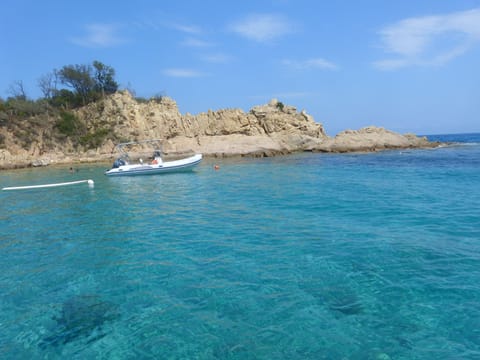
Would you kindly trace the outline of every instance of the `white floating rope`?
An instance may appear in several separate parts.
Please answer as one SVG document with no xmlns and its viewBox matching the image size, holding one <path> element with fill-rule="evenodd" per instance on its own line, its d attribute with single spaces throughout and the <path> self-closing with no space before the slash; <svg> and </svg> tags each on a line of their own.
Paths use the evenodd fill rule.
<svg viewBox="0 0 480 360">
<path fill-rule="evenodd" d="M 89 188 L 94 188 L 94 181 L 90 179 L 86 180 L 82 180 L 69 182 L 57 183 L 38 185 L 23 186 L 11 187 L 6 187 L 2 188 L 3 191 L 18 190 L 36 189 L 43 188 L 57 187 L 73 185 L 84 183 L 88 184 Z"/>
</svg>

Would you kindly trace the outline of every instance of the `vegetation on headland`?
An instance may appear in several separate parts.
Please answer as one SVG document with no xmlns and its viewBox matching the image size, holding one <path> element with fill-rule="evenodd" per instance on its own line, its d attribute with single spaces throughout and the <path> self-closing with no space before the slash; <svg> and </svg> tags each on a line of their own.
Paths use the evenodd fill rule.
<svg viewBox="0 0 480 360">
<path fill-rule="evenodd" d="M 95 148 L 105 140 L 110 133 L 108 128 L 87 129 L 84 123 L 74 114 L 73 110 L 98 101 L 117 91 L 119 86 L 115 78 L 115 69 L 97 60 L 90 64 L 84 64 L 66 65 L 42 76 L 38 80 L 38 86 L 43 96 L 34 100 L 29 97 L 21 80 L 17 81 L 10 85 L 8 92 L 10 96 L 6 99 L 0 98 L 0 128 L 2 127 L 14 135 L 16 142 L 21 148 L 28 149 L 35 138 L 42 136 L 44 140 L 52 143 L 69 139 L 73 146 L 85 149 Z M 0 133 L 0 149 L 5 148 L 5 136 Z M 46 132 L 41 129 L 53 129 Z M 137 99 L 141 101 L 146 99 Z"/>
<path fill-rule="evenodd" d="M 98 100 L 117 91 L 119 85 L 115 80 L 115 69 L 98 61 L 94 61 L 91 65 L 66 65 L 40 77 L 38 81 L 38 85 L 44 97 L 34 100 L 28 97 L 22 81 L 15 81 L 9 88 L 10 97 L 5 100 L 0 97 L 0 127 L 4 127 L 10 132 L 14 134 L 18 145 L 27 150 L 33 140 L 39 136 L 42 128 L 53 128 L 52 132 L 40 134 L 48 141 L 52 142 L 61 141 L 68 137 L 74 145 L 81 145 L 91 147 L 98 143 L 98 137 L 106 136 L 106 132 L 102 129 L 87 130 L 71 111 L 72 110 Z M 5 137 L 0 135 L 0 148 L 5 148 Z M 55 126 L 45 126 L 51 123 Z"/>
</svg>

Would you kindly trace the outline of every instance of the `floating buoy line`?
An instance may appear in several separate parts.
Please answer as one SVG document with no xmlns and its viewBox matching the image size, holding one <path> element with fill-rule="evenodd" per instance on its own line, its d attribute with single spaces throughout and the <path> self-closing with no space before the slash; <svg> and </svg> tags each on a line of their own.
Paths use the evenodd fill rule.
<svg viewBox="0 0 480 360">
<path fill-rule="evenodd" d="M 38 189 L 42 188 L 46 188 L 57 187 L 75 185 L 79 184 L 86 183 L 88 184 L 89 188 L 94 188 L 94 181 L 90 179 L 86 180 L 82 180 L 69 182 L 57 183 L 38 185 L 23 186 L 11 187 L 6 187 L 2 188 L 3 191 L 18 190 Z"/>
</svg>

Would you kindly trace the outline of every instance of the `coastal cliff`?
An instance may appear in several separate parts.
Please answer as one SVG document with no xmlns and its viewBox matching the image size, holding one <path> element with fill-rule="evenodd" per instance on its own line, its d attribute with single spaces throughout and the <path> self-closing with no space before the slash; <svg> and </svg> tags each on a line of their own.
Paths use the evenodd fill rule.
<svg viewBox="0 0 480 360">
<path fill-rule="evenodd" d="M 114 155 L 115 143 L 148 139 L 162 139 L 165 154 L 178 154 L 190 151 L 201 153 L 207 156 L 233 156 L 237 155 L 266 156 L 302 151 L 335 152 L 370 151 L 399 148 L 431 147 L 436 145 L 412 134 L 402 135 L 379 127 L 368 127 L 357 131 L 347 130 L 334 137 L 329 137 L 320 123 L 315 122 L 312 116 L 291 106 L 285 105 L 274 98 L 267 104 L 253 107 L 248 113 L 238 109 L 211 110 L 195 115 L 180 113 L 175 100 L 165 97 L 141 102 L 134 99 L 128 91 L 120 91 L 101 100 L 72 111 L 68 115 L 75 120 L 73 128 L 81 128 L 84 135 L 77 143 L 70 137 L 60 133 L 59 114 L 44 118 L 32 117 L 28 123 L 0 127 L 2 146 L 0 150 L 0 168 L 6 168 L 47 165 L 53 163 L 93 162 L 111 160 Z"/>
</svg>

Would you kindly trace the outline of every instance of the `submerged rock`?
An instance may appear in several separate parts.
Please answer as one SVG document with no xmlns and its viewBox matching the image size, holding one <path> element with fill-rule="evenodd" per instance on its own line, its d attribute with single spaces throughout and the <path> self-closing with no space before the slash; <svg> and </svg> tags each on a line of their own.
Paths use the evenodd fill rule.
<svg viewBox="0 0 480 360">
<path fill-rule="evenodd" d="M 325 304 L 331 310 L 335 312 L 340 313 L 344 315 L 358 315 L 363 313 L 364 309 L 362 303 L 356 294 L 353 290 L 346 286 L 337 285 L 335 286 L 329 286 L 322 289 L 321 298 Z"/>
<path fill-rule="evenodd" d="M 317 282 L 305 282 L 300 285 L 303 290 L 315 298 L 320 304 L 336 314 L 351 315 L 361 315 L 364 311 L 364 307 L 360 299 L 352 289 L 346 285 L 340 285 L 326 284 L 321 281 Z"/>
<path fill-rule="evenodd" d="M 118 306 L 110 302 L 102 300 L 98 295 L 78 295 L 69 299 L 63 303 L 59 316 L 54 318 L 56 322 L 56 326 L 50 335 L 43 339 L 40 345 L 42 347 L 63 345 L 81 338 L 87 338 L 89 342 L 93 341 L 105 336 L 102 327 L 106 322 L 116 320 L 119 316 Z"/>
</svg>

